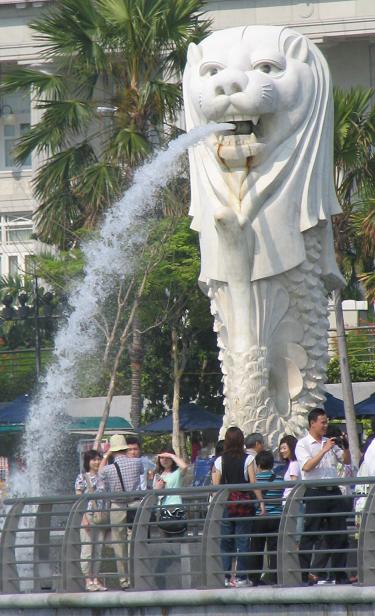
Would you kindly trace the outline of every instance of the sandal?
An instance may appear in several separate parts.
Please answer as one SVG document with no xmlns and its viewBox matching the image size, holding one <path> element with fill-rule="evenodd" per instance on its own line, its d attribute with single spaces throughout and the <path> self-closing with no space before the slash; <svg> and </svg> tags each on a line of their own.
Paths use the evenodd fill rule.
<svg viewBox="0 0 375 616">
<path fill-rule="evenodd" d="M 91 580 L 86 580 L 85 585 L 85 590 L 89 592 L 94 592 L 99 590 L 99 589 L 98 585 Z"/>
<path fill-rule="evenodd" d="M 109 589 L 97 578 L 94 579 L 94 583 L 96 586 L 98 591 L 106 591 Z"/>
</svg>

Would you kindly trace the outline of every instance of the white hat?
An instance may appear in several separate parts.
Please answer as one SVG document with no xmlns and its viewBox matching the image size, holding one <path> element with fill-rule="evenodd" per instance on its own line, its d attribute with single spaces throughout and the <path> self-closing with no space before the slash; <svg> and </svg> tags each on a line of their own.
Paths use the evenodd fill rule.
<svg viewBox="0 0 375 616">
<path fill-rule="evenodd" d="M 128 446 L 126 440 L 124 436 L 119 434 L 116 434 L 110 437 L 110 449 L 113 453 L 114 452 L 120 451 L 128 449 Z"/>
</svg>

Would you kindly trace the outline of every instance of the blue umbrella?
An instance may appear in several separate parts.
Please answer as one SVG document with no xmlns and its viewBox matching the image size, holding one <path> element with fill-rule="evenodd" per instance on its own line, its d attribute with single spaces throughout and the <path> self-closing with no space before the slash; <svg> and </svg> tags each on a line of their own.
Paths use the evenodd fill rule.
<svg viewBox="0 0 375 616">
<path fill-rule="evenodd" d="M 30 408 L 31 404 L 31 397 L 27 394 L 22 395 L 17 397 L 17 398 L 0 408 L 0 424 L 25 424 Z"/>
<path fill-rule="evenodd" d="M 180 430 L 182 431 L 189 432 L 195 430 L 215 429 L 219 430 L 222 424 L 222 416 L 214 414 L 203 407 L 193 403 L 180 405 Z M 172 432 L 172 414 L 170 414 L 165 417 L 155 421 L 142 427 L 141 432 L 165 433 Z"/>
<path fill-rule="evenodd" d="M 345 418 L 344 404 L 342 399 L 337 398 L 326 391 L 326 401 L 324 404 L 324 409 L 326 413 L 329 418 Z"/>
<path fill-rule="evenodd" d="M 375 393 L 374 391 L 369 397 L 355 405 L 356 414 L 359 415 L 366 416 L 370 416 L 375 415 Z"/>
</svg>

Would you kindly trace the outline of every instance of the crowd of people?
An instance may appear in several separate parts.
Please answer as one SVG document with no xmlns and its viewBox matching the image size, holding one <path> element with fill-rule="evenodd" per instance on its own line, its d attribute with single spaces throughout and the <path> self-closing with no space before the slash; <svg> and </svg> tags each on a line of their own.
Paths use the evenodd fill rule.
<svg viewBox="0 0 375 616">
<path fill-rule="evenodd" d="M 310 586 L 319 582 L 318 569 L 324 570 L 330 557 L 335 584 L 346 584 L 357 580 L 347 575 L 347 552 L 348 548 L 347 513 L 352 510 L 354 501 L 349 484 L 343 486 L 318 484 L 321 479 L 335 479 L 353 475 L 347 438 L 335 425 L 328 425 L 328 417 L 322 409 L 313 409 L 308 416 L 307 435 L 298 440 L 293 435 L 284 435 L 279 442 L 278 453 L 283 465 L 275 466 L 274 454 L 266 446 L 266 439 L 261 433 L 255 433 L 245 436 L 238 427 L 229 427 L 224 440 L 217 443 L 215 455 L 210 472 L 210 479 L 213 485 L 237 484 L 241 489 L 230 491 L 223 513 L 220 544 L 225 587 L 257 586 L 265 583 L 262 574 L 265 564 L 269 571 L 267 583 L 276 583 L 276 551 L 281 514 L 293 486 L 281 490 L 273 481 L 282 479 L 286 481 L 314 480 L 316 485 L 309 484 L 306 489 L 296 530 L 296 544 L 299 554 L 302 584 Z M 94 449 L 84 453 L 83 470 L 76 479 L 75 488 L 77 494 L 106 492 L 136 494 L 130 498 L 113 500 L 109 505 L 104 499 L 88 500 L 87 510 L 83 516 L 80 532 L 81 542 L 81 566 L 87 592 L 108 590 L 99 575 L 102 552 L 107 533 L 111 533 L 110 544 L 113 549 L 121 588 L 127 590 L 129 583 L 128 558 L 128 544 L 136 511 L 143 497 L 142 491 L 151 485 L 158 490 L 181 488 L 189 465 L 171 449 L 161 452 L 154 463 L 146 456 L 142 456 L 139 440 L 134 436 L 113 435 L 110 440 L 110 446 L 104 455 Z M 171 513 L 181 512 L 182 499 L 180 494 L 167 494 L 159 498 L 160 511 L 166 510 L 176 530 L 187 530 Z M 367 442 L 359 474 L 368 476 L 375 471 L 375 439 Z M 366 496 L 364 492 L 357 500 L 359 511 Z M 254 485 L 252 490 L 240 487 L 249 483 Z M 268 554 L 267 564 L 263 562 L 264 554 Z"/>
</svg>

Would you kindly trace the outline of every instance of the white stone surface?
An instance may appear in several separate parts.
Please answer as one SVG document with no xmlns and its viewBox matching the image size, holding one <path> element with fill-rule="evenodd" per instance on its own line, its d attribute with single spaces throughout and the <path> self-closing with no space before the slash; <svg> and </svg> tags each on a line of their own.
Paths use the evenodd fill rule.
<svg viewBox="0 0 375 616">
<path fill-rule="evenodd" d="M 325 400 L 323 387 L 327 358 L 327 292 L 343 283 L 334 256 L 331 216 L 340 211 L 333 184 L 333 112 L 330 76 L 327 64 L 317 47 L 302 35 L 284 27 L 255 26 L 236 28 L 215 32 L 198 45 L 190 45 L 184 77 L 184 97 L 187 129 L 213 121 L 235 122 L 236 133 L 217 134 L 190 150 L 192 228 L 199 232 L 201 251 L 200 283 L 211 299 L 222 365 L 226 408 L 223 426 L 238 425 L 247 433 L 260 430 L 276 444 L 276 439 L 285 432 L 299 433 L 306 427 L 306 411 Z"/>
</svg>

